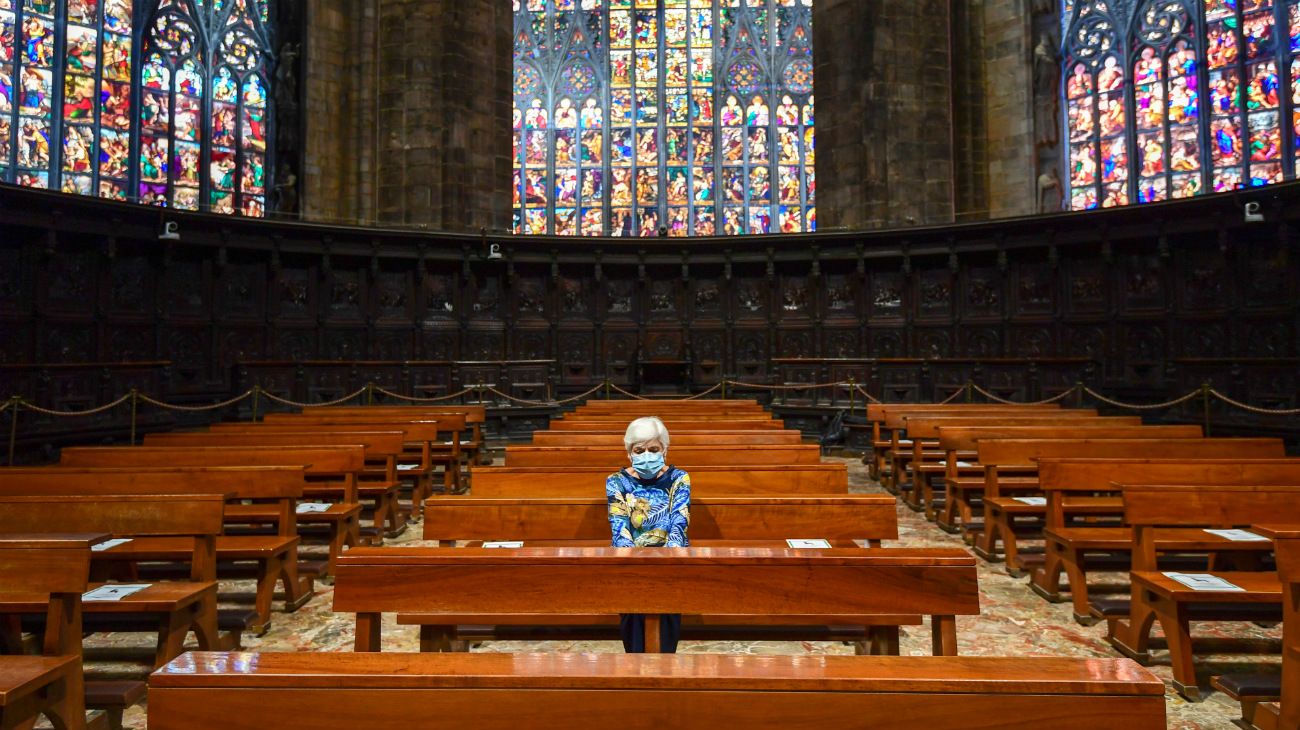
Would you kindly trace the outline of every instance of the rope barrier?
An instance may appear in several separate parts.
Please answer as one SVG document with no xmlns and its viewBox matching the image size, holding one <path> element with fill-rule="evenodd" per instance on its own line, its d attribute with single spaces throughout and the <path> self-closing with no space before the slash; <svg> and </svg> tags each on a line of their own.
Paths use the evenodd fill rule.
<svg viewBox="0 0 1300 730">
<path fill-rule="evenodd" d="M 74 417 L 95 415 L 107 411 L 132 399 L 136 394 L 131 391 L 121 397 L 105 405 L 82 411 L 59 411 L 40 407 L 20 398 L 14 401 L 16 407 L 24 408 L 40 414 L 61 417 Z"/>
<path fill-rule="evenodd" d="M 613 383 L 607 380 L 604 385 L 611 389 L 636 400 L 647 401 L 651 399 L 627 391 Z"/>
<path fill-rule="evenodd" d="M 433 397 L 427 397 L 407 396 L 390 391 L 378 386 L 374 386 L 373 391 L 390 397 L 409 402 L 428 403 L 438 402 L 455 399 L 461 397 L 466 394 L 473 392 L 472 388 L 466 388 L 456 393 L 448 395 Z"/>
<path fill-rule="evenodd" d="M 348 395 L 331 401 L 315 403 L 301 403 L 278 397 L 266 390 L 261 390 L 261 395 L 275 402 L 293 407 L 305 408 L 326 407 L 341 404 L 354 399 L 366 393 L 370 389 L 367 385 Z"/>
<path fill-rule="evenodd" d="M 142 393 L 137 393 L 136 397 L 142 402 L 168 410 L 187 412 L 201 412 L 222 409 L 238 403 L 254 395 L 254 389 L 250 389 L 240 395 L 225 401 L 203 406 L 191 406 L 165 403 L 154 399 Z"/>
<path fill-rule="evenodd" d="M 764 384 L 747 383 L 732 380 L 727 382 L 733 386 L 740 386 L 768 390 L 794 390 L 817 389 L 840 386 L 853 385 L 847 381 L 815 384 L 811 383 L 807 384 L 768 385 Z"/>
<path fill-rule="evenodd" d="M 1044 405 L 1054 403 L 1064 399 L 1075 393 L 1079 386 L 1073 386 L 1067 390 L 1057 395 L 1047 399 L 1026 403 L 1017 402 L 1001 398 L 972 382 L 970 385 L 973 390 L 987 398 L 996 402 L 1008 405 Z"/>
<path fill-rule="evenodd" d="M 1164 403 L 1152 404 L 1128 404 L 1110 399 L 1083 385 L 1084 393 L 1106 404 L 1121 408 L 1136 410 L 1157 410 L 1171 407 L 1188 401 L 1203 395 L 1203 391 L 1198 389 L 1176 399 Z"/>
<path fill-rule="evenodd" d="M 1264 415 L 1300 415 L 1300 408 L 1294 409 L 1265 409 L 1249 405 L 1235 400 L 1212 388 L 1209 390 L 1209 394 L 1232 406 L 1253 413 Z"/>
<path fill-rule="evenodd" d="M 556 401 L 536 401 L 519 398 L 508 394 L 489 386 L 485 390 L 512 401 L 530 405 L 549 406 L 559 406 L 585 398 L 598 390 L 606 384 L 603 383 L 596 386 L 584 393 L 567 399 Z"/>
<path fill-rule="evenodd" d="M 938 405 L 946 405 L 958 399 L 967 393 L 966 387 L 958 390 L 944 400 L 939 402 Z"/>
<path fill-rule="evenodd" d="M 884 402 L 872 395 L 861 386 L 859 385 L 855 385 L 856 390 L 871 403 L 880 404 Z"/>
</svg>

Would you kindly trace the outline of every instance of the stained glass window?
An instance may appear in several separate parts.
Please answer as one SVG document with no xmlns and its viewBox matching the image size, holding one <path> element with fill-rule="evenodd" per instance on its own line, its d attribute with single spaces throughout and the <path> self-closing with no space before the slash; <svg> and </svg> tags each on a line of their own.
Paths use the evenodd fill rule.
<svg viewBox="0 0 1300 730">
<path fill-rule="evenodd" d="M 515 0 L 514 153 L 513 191 L 516 234 L 655 236 L 663 229 L 673 236 L 792 232 L 816 230 L 811 0 Z"/>
<path fill-rule="evenodd" d="M 268 111 L 267 99 L 270 39 L 267 0 L 0 0 L 0 181 L 182 209 L 264 216 Z"/>
<path fill-rule="evenodd" d="M 1075 210 L 1188 197 L 1208 191 L 1220 192 L 1294 179 L 1300 142 L 1300 0 L 1145 0 L 1122 4 L 1116 0 L 1065 0 L 1064 94 L 1070 208 Z M 1290 133 L 1283 133 L 1283 119 L 1292 119 Z"/>
</svg>

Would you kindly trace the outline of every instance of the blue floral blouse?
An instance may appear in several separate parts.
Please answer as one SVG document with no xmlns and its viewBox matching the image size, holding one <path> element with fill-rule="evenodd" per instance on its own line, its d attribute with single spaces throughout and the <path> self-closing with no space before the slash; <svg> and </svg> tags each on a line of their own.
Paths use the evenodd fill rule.
<svg viewBox="0 0 1300 730">
<path fill-rule="evenodd" d="M 650 480 L 643 480 L 621 470 L 607 477 L 606 490 L 613 547 L 689 547 L 687 532 L 689 523 L 690 479 L 688 473 L 670 465 L 662 475 Z"/>
</svg>

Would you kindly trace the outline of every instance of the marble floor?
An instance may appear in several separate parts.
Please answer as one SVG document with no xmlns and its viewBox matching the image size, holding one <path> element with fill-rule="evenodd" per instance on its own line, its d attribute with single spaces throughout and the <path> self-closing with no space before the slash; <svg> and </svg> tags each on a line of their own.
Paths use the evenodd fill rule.
<svg viewBox="0 0 1300 730">
<path fill-rule="evenodd" d="M 980 562 L 979 573 L 983 613 L 978 617 L 958 617 L 959 652 L 966 655 L 1115 657 L 1104 638 L 1104 626 L 1083 627 L 1073 622 L 1069 604 L 1050 604 L 1030 591 L 1025 580 L 1008 577 L 1001 565 Z M 353 637 L 352 615 L 331 612 L 332 588 L 320 584 L 313 600 L 294 614 L 275 614 L 272 629 L 262 637 L 246 637 L 244 647 L 252 651 L 348 651 Z M 1276 663 L 1281 627 L 1265 629 L 1251 625 L 1206 623 L 1193 625 L 1195 637 L 1247 639 L 1265 653 L 1245 655 L 1197 655 L 1204 688 L 1211 674 L 1249 669 L 1264 663 Z M 1237 704 L 1213 691 L 1200 703 L 1189 703 L 1170 690 L 1167 694 L 1168 727 L 1183 730 L 1206 730 L 1232 727 L 1231 720 L 1239 716 Z M 751 654 L 852 654 L 852 647 L 838 643 L 752 642 L 682 642 L 681 652 Z M 963 547 L 961 540 L 936 528 L 920 515 L 899 506 L 900 546 Z M 622 650 L 617 642 L 487 642 L 474 646 L 473 651 L 492 652 L 551 651 L 612 652 Z M 384 651 L 417 651 L 418 643 L 415 628 L 397 626 L 390 615 L 384 625 Z M 905 629 L 900 648 L 904 655 L 924 655 L 930 653 L 928 626 Z M 856 493 L 879 493 L 881 488 L 870 480 L 858 459 L 829 459 L 850 464 L 851 490 Z M 141 637 L 95 636 L 87 643 L 120 647 Z M 132 728 L 146 728 L 145 706 L 128 710 L 125 723 Z M 1171 677 L 1165 653 L 1157 650 L 1152 670 L 1168 683 Z M 418 544 L 418 526 L 391 544 Z M 222 585 L 227 589 L 247 591 L 249 584 Z"/>
</svg>

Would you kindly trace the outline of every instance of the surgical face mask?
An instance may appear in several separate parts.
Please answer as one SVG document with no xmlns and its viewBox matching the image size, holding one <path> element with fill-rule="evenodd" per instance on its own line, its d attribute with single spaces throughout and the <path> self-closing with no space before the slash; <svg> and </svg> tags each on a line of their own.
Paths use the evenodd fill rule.
<svg viewBox="0 0 1300 730">
<path fill-rule="evenodd" d="M 649 479 L 655 477 L 663 467 L 665 463 L 664 454 L 661 452 L 656 452 L 647 451 L 639 454 L 633 454 L 631 460 L 633 468 L 642 479 Z"/>
</svg>

